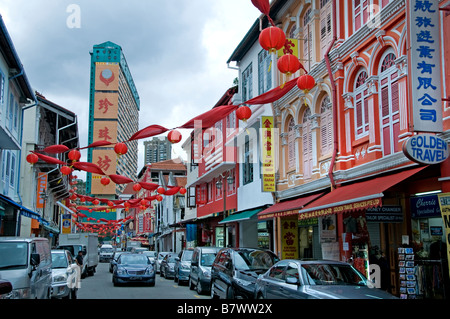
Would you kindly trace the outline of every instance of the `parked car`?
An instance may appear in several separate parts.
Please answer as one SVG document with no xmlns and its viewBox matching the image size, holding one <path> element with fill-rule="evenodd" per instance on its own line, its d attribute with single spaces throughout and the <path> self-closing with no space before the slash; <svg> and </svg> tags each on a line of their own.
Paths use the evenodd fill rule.
<svg viewBox="0 0 450 319">
<path fill-rule="evenodd" d="M 59 249 L 55 250 L 51 250 L 52 260 L 52 298 L 69 298 L 76 299 L 79 281 L 81 277 L 81 271 L 79 267 L 76 263 L 71 254 L 68 250 Z"/>
<path fill-rule="evenodd" d="M 143 251 L 142 254 L 146 255 L 150 260 L 153 263 L 151 264 L 155 264 L 157 256 L 157 255 L 156 251 L 150 251 L 146 250 L 148 251 Z"/>
<path fill-rule="evenodd" d="M 110 261 L 109 272 L 111 272 L 112 273 L 116 264 L 117 264 L 117 260 L 121 254 L 125 253 L 129 253 L 128 252 L 122 251 L 115 251 Z"/>
<path fill-rule="evenodd" d="M 163 259 L 166 255 L 170 253 L 171 252 L 159 252 L 157 257 L 155 265 L 156 267 L 156 272 L 159 273 L 160 273 L 160 271 L 161 263 Z"/>
<path fill-rule="evenodd" d="M 324 260 L 298 260 L 286 259 L 278 262 L 265 273 L 259 277 L 256 283 L 255 293 L 255 297 L 262 299 L 266 298 L 273 299 L 384 299 L 396 299 L 398 298 L 380 289 L 378 289 L 357 270 L 349 264 L 343 262 Z"/>
<path fill-rule="evenodd" d="M 264 249 L 254 248 L 223 248 L 217 254 L 211 268 L 211 298 L 233 299 L 238 298 L 250 299 L 254 298 L 255 287 L 255 283 L 259 275 L 265 272 L 276 263 L 280 260 L 272 251 Z"/>
<path fill-rule="evenodd" d="M 163 259 L 160 264 L 160 275 L 161 277 L 165 277 L 167 279 L 173 278 L 175 274 L 174 268 L 175 264 L 175 259 L 178 255 L 176 253 L 168 252 Z"/>
<path fill-rule="evenodd" d="M 114 269 L 112 279 L 114 286 L 124 283 L 145 283 L 151 286 L 155 286 L 155 272 L 153 267 L 149 259 L 145 255 L 138 253 L 126 253 L 119 256 L 116 267 Z"/>
<path fill-rule="evenodd" d="M 222 248 L 216 247 L 195 247 L 192 257 L 189 278 L 189 287 L 192 291 L 195 287 L 198 294 L 210 291 L 211 283 L 211 266 L 218 252 Z"/>
<path fill-rule="evenodd" d="M 11 299 L 50 299 L 51 295 L 52 275 L 52 262 L 50 246 L 47 238 L 35 237 L 31 238 L 17 237 L 0 237 L 0 278 L 9 281 L 14 289 L 6 296 Z"/>
<path fill-rule="evenodd" d="M 183 282 L 188 282 L 189 280 L 191 261 L 194 250 L 193 248 L 189 249 L 183 249 L 175 259 L 174 273 L 174 281 L 179 283 L 180 284 Z"/>
</svg>

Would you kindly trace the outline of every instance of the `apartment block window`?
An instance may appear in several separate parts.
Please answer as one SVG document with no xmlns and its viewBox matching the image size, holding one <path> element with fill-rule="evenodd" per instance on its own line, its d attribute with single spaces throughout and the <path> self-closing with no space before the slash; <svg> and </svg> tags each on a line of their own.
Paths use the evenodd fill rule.
<svg viewBox="0 0 450 319">
<path fill-rule="evenodd" d="M 259 95 L 260 95 L 270 90 L 271 86 L 272 86 L 271 67 L 272 61 L 270 53 L 266 50 L 261 50 L 261 51 L 258 55 L 258 85 Z"/>
<path fill-rule="evenodd" d="M 244 149 L 244 153 L 243 174 L 243 181 L 244 185 L 252 182 L 253 180 L 253 156 L 252 141 L 250 140 L 248 134 L 245 138 Z"/>
<path fill-rule="evenodd" d="M 362 70 L 357 74 L 356 78 L 354 95 L 355 105 L 355 139 L 360 138 L 368 134 L 369 130 L 368 98 L 367 100 L 368 93 L 368 89 L 365 83 L 368 76 L 366 70 Z"/>
<path fill-rule="evenodd" d="M 253 98 L 253 92 L 252 83 L 253 79 L 252 68 L 252 64 L 250 64 L 244 71 L 242 74 L 242 97 L 244 102 L 252 98 Z"/>
</svg>

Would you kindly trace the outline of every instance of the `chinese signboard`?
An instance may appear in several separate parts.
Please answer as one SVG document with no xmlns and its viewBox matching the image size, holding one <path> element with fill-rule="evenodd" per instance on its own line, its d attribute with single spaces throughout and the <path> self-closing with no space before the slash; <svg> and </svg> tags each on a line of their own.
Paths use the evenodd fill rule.
<svg viewBox="0 0 450 319">
<path fill-rule="evenodd" d="M 449 156 L 449 152 L 447 142 L 443 139 L 437 136 L 430 134 L 419 134 L 409 138 L 403 145 L 403 151 L 406 156 L 413 161 L 424 164 L 437 164 L 442 162 L 446 160 Z"/>
<path fill-rule="evenodd" d="M 413 119 L 414 131 L 429 132 L 442 132 L 443 128 L 442 119 L 441 73 L 440 52 L 439 19 L 439 14 L 438 1 L 432 0 L 412 0 L 407 2 L 409 3 L 409 36 L 411 49 L 410 50 L 411 90 Z"/>
<path fill-rule="evenodd" d="M 274 121 L 273 117 L 269 116 L 262 116 L 261 121 L 261 130 L 262 134 L 261 141 L 262 142 L 261 149 L 262 154 L 261 158 L 262 164 L 262 188 L 263 192 L 272 192 L 276 191 L 275 182 L 275 153 L 276 151 L 274 143 L 275 142 L 274 129 Z"/>
<path fill-rule="evenodd" d="M 36 208 L 39 208 L 43 209 L 44 207 L 44 202 L 45 200 L 41 197 L 41 193 L 45 193 L 47 189 L 47 173 L 40 173 L 42 172 L 38 173 L 37 197 Z"/>
<path fill-rule="evenodd" d="M 119 94 L 115 93 L 95 92 L 94 103 L 95 107 L 94 112 L 94 119 L 118 119 L 118 95 Z"/>
<path fill-rule="evenodd" d="M 281 233 L 282 239 L 281 237 L 282 247 L 282 259 L 298 259 L 298 217 L 299 216 L 295 215 L 290 217 L 281 219 Z"/>
<path fill-rule="evenodd" d="M 117 156 L 114 150 L 102 149 L 94 149 L 92 155 L 92 162 L 98 165 L 106 175 L 116 174 Z M 101 179 L 103 176 L 95 174 L 92 174 L 91 189 L 91 194 L 115 194 L 115 189 L 116 183 L 111 182 L 107 185 L 101 184 Z"/>
<path fill-rule="evenodd" d="M 444 227 L 446 230 L 446 236 L 445 236 L 447 252 L 448 257 L 450 260 L 450 193 L 444 193 L 442 194 L 438 194 L 439 202 L 441 213 L 443 219 Z M 449 270 L 450 272 L 450 268 L 449 266 Z"/>
<path fill-rule="evenodd" d="M 106 141 L 114 143 L 117 141 L 118 122 L 116 121 L 95 121 L 94 123 L 93 138 L 93 142 L 100 141 Z"/>
<path fill-rule="evenodd" d="M 115 63 L 96 63 L 95 82 L 95 91 L 118 91 L 119 79 L 119 64 Z"/>
</svg>

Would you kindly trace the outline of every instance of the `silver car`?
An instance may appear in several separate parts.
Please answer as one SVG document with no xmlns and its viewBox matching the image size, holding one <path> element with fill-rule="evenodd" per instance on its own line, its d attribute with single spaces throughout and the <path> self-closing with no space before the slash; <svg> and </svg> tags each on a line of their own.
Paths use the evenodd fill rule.
<svg viewBox="0 0 450 319">
<path fill-rule="evenodd" d="M 349 264 L 342 262 L 326 260 L 300 260 L 286 259 L 278 262 L 274 265 L 265 273 L 259 276 L 256 282 L 255 298 L 265 299 L 396 299 L 398 298 L 380 289 L 378 289 L 358 271 Z"/>
<path fill-rule="evenodd" d="M 158 273 L 160 272 L 161 262 L 167 254 L 171 253 L 169 252 L 159 252 L 155 263 L 156 273 Z"/>
<path fill-rule="evenodd" d="M 66 250 L 59 249 L 55 250 L 51 250 L 52 260 L 52 298 L 69 298 L 76 299 L 77 295 L 78 286 L 80 277 L 80 271 L 79 267 L 75 262 L 70 252 Z"/>
</svg>

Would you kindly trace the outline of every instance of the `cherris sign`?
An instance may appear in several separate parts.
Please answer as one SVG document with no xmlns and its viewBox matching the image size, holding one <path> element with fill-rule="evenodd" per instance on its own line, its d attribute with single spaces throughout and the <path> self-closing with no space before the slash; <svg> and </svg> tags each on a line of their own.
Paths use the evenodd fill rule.
<svg viewBox="0 0 450 319">
<path fill-rule="evenodd" d="M 425 164 L 436 164 L 440 163 L 444 161 L 448 158 L 449 154 L 448 145 L 446 141 L 439 137 L 435 135 L 431 134 L 419 134 L 409 138 L 403 145 L 403 151 L 406 156 L 413 161 L 418 163 Z"/>
</svg>

